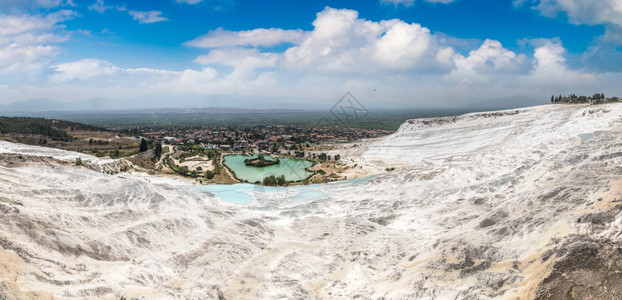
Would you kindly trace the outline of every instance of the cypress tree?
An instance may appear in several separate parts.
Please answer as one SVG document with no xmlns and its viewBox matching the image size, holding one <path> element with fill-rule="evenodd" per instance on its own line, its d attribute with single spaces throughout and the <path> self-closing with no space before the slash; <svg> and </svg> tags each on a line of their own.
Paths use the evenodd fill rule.
<svg viewBox="0 0 622 300">
<path fill-rule="evenodd" d="M 148 150 L 147 142 L 144 138 L 140 140 L 142 141 L 141 142 L 139 150 L 140 152 L 144 152 Z"/>
<path fill-rule="evenodd" d="M 162 152 L 162 146 L 160 142 L 157 142 L 155 148 L 155 155 L 158 157 L 160 157 Z"/>
</svg>

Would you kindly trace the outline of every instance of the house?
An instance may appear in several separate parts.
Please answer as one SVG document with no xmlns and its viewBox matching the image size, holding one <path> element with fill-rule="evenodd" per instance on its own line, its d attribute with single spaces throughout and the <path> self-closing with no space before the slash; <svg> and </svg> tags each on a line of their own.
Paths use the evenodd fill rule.
<svg viewBox="0 0 622 300">
<path fill-rule="evenodd" d="M 248 141 L 241 139 L 234 143 L 234 149 L 248 148 L 249 146 L 249 145 Z"/>
</svg>

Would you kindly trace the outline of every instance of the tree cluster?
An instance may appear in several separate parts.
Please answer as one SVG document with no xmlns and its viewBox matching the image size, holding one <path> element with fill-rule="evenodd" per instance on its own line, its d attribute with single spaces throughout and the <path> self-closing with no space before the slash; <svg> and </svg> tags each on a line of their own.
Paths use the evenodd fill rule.
<svg viewBox="0 0 622 300">
<path fill-rule="evenodd" d="M 55 128 L 55 121 L 42 118 L 12 117 L 0 117 L 0 134 L 9 134 L 32 135 L 38 135 L 45 136 L 58 141 L 73 141 L 74 138 L 65 131 L 60 129 Z"/>
<path fill-rule="evenodd" d="M 287 181 L 285 180 L 285 176 L 283 175 L 277 176 L 271 175 L 269 176 L 264 178 L 262 183 L 266 186 L 283 186 L 287 185 Z"/>
<path fill-rule="evenodd" d="M 552 95 L 550 99 L 551 103 L 601 103 L 607 101 L 614 102 L 618 102 L 621 100 L 617 97 L 613 97 L 608 100 L 603 93 L 596 93 L 591 96 L 579 96 L 575 94 L 571 94 L 566 96 L 558 95 L 559 96 Z"/>
<path fill-rule="evenodd" d="M 244 162 L 246 166 L 259 167 L 264 167 L 279 164 L 281 161 L 277 158 L 274 160 L 266 160 L 264 156 L 265 155 L 259 154 L 257 158 L 253 159 L 245 159 Z"/>
</svg>

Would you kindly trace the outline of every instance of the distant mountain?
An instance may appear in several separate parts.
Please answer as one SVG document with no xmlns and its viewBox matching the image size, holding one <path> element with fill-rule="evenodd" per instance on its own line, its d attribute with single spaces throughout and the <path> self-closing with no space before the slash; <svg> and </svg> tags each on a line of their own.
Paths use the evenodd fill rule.
<svg viewBox="0 0 622 300">
<path fill-rule="evenodd" d="M 173 99 L 169 97 L 159 95 L 155 95 L 147 101 L 144 99 L 116 99 L 96 98 L 84 101 L 76 101 L 68 102 L 45 99 L 35 99 L 13 103 L 6 105 L 0 105 L 0 113 L 15 112 L 42 112 L 59 111 L 57 112 L 78 111 L 83 112 L 87 111 L 96 112 L 107 111 L 126 112 L 128 111 L 134 113 L 138 110 L 150 112 L 154 110 L 158 111 L 162 110 L 166 110 L 172 107 L 183 110 L 186 109 L 192 109 L 197 107 L 224 108 L 224 107 L 243 110 L 253 107 L 259 110 L 288 108 L 289 109 L 323 109 L 333 104 L 331 103 L 322 103 L 310 100 L 301 102 L 292 100 L 286 97 L 274 98 L 254 98 L 246 96 L 212 95 L 204 97 L 191 96 L 181 99 Z"/>
</svg>

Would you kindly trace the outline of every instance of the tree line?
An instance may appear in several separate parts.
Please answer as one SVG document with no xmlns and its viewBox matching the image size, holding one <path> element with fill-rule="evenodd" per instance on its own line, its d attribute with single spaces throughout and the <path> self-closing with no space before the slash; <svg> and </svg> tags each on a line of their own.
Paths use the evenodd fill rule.
<svg viewBox="0 0 622 300">
<path fill-rule="evenodd" d="M 65 130 L 55 128 L 55 123 L 51 120 L 40 118 L 18 117 L 0 117 L 0 133 L 3 134 L 37 135 L 45 136 L 51 138 L 52 140 L 65 141 L 73 141 L 73 137 L 68 134 Z"/>
<path fill-rule="evenodd" d="M 570 94 L 566 96 L 558 95 L 552 95 L 550 99 L 551 103 L 596 103 L 615 102 L 619 102 L 620 98 L 616 97 L 606 98 L 603 93 L 596 93 L 591 96 L 578 96 L 575 94 Z"/>
</svg>

